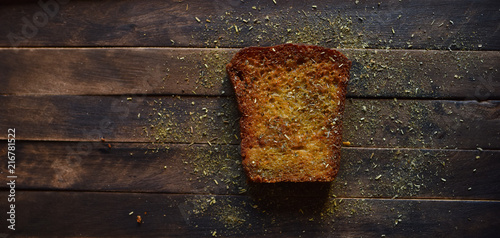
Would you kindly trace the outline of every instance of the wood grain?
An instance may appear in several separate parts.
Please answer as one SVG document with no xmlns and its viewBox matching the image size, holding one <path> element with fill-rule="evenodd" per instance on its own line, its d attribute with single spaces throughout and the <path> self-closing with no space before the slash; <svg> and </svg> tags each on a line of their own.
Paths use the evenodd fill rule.
<svg viewBox="0 0 500 238">
<path fill-rule="evenodd" d="M 0 88 L 0 94 L 9 95 L 119 95 L 130 94 L 167 95 L 234 95 L 233 90 L 226 75 L 225 66 L 238 49 L 149 48 L 34 48 L 22 49 L 0 49 L 0 83 L 6 87 Z M 353 62 L 347 97 L 361 98 L 431 98 L 489 100 L 500 98 L 500 75 L 498 67 L 500 63 L 500 51 L 465 52 L 406 50 L 385 50 L 341 49 Z"/>
<path fill-rule="evenodd" d="M 0 105 L 7 105 L 1 109 L 0 128 L 16 127 L 18 140 L 73 141 L 99 141 L 102 137 L 113 142 L 197 143 L 239 144 L 239 133 L 238 112 L 233 97 L 176 97 L 172 96 L 154 97 L 136 95 L 131 97 L 91 96 L 0 96 Z M 346 108 L 344 122 L 344 140 L 349 141 L 355 146 L 382 147 L 440 148 L 483 149 L 499 149 L 498 144 L 493 142 L 500 140 L 500 101 L 477 102 L 473 101 L 423 100 L 383 100 L 351 99 L 346 101 Z M 7 134 L 2 134 L 0 138 L 5 139 Z"/>
<path fill-rule="evenodd" d="M 500 20 L 498 1 L 487 0 L 435 1 L 430 0 L 415 2 L 410 1 L 356 2 L 348 0 L 337 1 L 333 4 L 327 1 L 280 1 L 275 4 L 271 1 L 247 2 L 228 0 L 205 1 L 199 0 L 187 2 L 181 1 L 150 1 L 138 4 L 134 1 L 122 0 L 120 1 L 73 1 L 62 5 L 58 4 L 58 11 L 46 10 L 50 15 L 44 14 L 43 8 L 34 2 L 14 5 L 3 5 L 0 15 L 0 21 L 11 23 L 0 25 L 0 45 L 8 47 L 13 46 L 127 46 L 238 47 L 254 45 L 270 45 L 289 42 L 318 44 L 330 47 L 379 48 L 452 49 L 475 49 L 500 50 L 500 37 L 497 24 Z"/>
<path fill-rule="evenodd" d="M 500 202 L 478 201 L 457 201 L 368 199 L 334 199 L 317 196 L 307 197 L 290 197 L 286 200 L 279 200 L 268 197 L 262 201 L 259 197 L 237 196 L 152 194 L 130 193 L 56 192 L 19 191 L 16 203 L 18 221 L 15 232 L 7 231 L 6 226 L 0 227 L 0 232 L 20 236 L 158 236 L 181 237 L 209 237 L 213 235 L 233 237 L 239 236 L 256 237 L 279 234 L 288 237 L 327 237 L 333 234 L 340 236 L 362 236 L 378 237 L 385 235 L 404 237 L 441 237 L 445 236 L 462 237 L 493 237 L 498 231 L 499 222 L 496 218 L 500 210 Z M 137 214 L 141 216 L 143 223 L 139 225 L 136 221 Z M 6 192 L 0 192 L 3 197 L 7 196 Z"/>
<path fill-rule="evenodd" d="M 105 0 L 101 1 L 8 1 L 0 2 L 0 58 L 0 144 L 6 145 L 6 128 L 16 128 L 16 232 L 0 225 L 0 237 L 76 237 L 138 236 L 169 237 L 494 237 L 500 233 L 500 159 L 500 72 L 499 0 L 354 1 L 350 0 L 260 1 L 220 0 L 160 1 Z M 344 122 L 344 141 L 350 141 L 353 146 L 343 147 L 340 172 L 334 183 L 293 184 L 248 184 L 241 170 L 239 148 L 238 114 L 232 90 L 224 70 L 225 65 L 239 48 L 249 46 L 268 46 L 287 42 L 312 44 L 339 49 L 353 61 Z M 0 197 L 5 200 L 11 192 L 5 185 L 0 188 Z M 0 146 L 0 155 L 6 155 L 7 146 Z M 4 200 L 0 207 L 6 212 L 9 204 Z M 5 166 L 1 166 L 0 174 L 7 174 Z M 144 223 L 136 223 L 139 214 Z"/>
<path fill-rule="evenodd" d="M 15 150 L 21 157 L 17 163 L 18 189 L 31 190 L 100 191 L 133 192 L 153 192 L 187 194 L 253 194 L 265 189 L 267 195 L 284 196 L 298 196 L 293 188 L 300 186 L 292 184 L 281 184 L 269 185 L 247 184 L 240 162 L 239 146 L 234 145 L 170 144 L 159 147 L 148 143 L 113 143 L 99 142 L 95 143 L 83 142 L 76 143 L 66 142 L 20 142 Z M 498 159 L 500 151 L 454 150 L 386 149 L 343 147 L 340 171 L 334 183 L 324 185 L 323 189 L 333 195 L 346 198 L 443 198 L 466 199 L 500 199 L 499 175 L 500 163 Z M 309 190 L 312 184 L 304 184 L 300 189 Z M 1 154 L 5 153 L 5 149 L 0 149 Z"/>
</svg>

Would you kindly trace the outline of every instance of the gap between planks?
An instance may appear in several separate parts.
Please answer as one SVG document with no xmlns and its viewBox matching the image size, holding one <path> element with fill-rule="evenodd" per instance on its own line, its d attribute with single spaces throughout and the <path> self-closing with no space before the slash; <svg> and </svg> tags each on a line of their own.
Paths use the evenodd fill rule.
<svg viewBox="0 0 500 238">
<path fill-rule="evenodd" d="M 252 198 L 252 196 L 247 194 L 225 194 L 203 193 L 172 193 L 158 192 L 136 191 L 133 190 L 129 191 L 107 191 L 87 190 L 83 190 L 45 189 L 16 189 L 16 191 L 25 192 L 33 192 L 37 193 L 38 192 L 42 193 L 46 192 L 55 193 L 59 193 L 100 194 L 132 194 L 139 195 L 143 194 L 148 195 L 180 196 L 203 196 L 226 197 L 247 197 Z M 500 199 L 476 199 L 450 198 L 446 197 L 440 198 L 427 198 L 423 197 L 415 198 L 388 198 L 366 197 L 354 197 L 336 196 L 331 199 L 356 200 L 388 201 L 406 201 L 439 202 L 477 202 L 496 203 L 500 203 Z M 8 191 L 8 188 L 0 188 L 0 192 L 4 192 Z M 278 197 L 276 195 L 269 197 Z M 305 196 L 308 197 L 316 197 L 314 196 Z"/>
<path fill-rule="evenodd" d="M 111 94 L 82 94 L 60 95 L 42 95 L 37 93 L 5 94 L 0 94 L 0 96 L 29 97 L 57 96 L 93 97 L 125 97 L 129 96 L 154 97 L 175 97 L 179 96 L 185 98 L 234 98 L 236 102 L 236 97 L 233 95 L 221 95 L 199 94 L 160 94 L 148 93 L 132 94 L 134 93 L 117 95 Z M 485 103 L 498 101 L 498 98 L 494 97 L 490 99 L 484 100 L 476 100 L 468 98 L 458 97 L 421 97 L 417 98 L 411 97 L 387 97 L 383 96 L 379 97 L 375 96 L 347 96 L 346 100 L 350 99 L 363 100 L 395 100 L 393 99 L 401 100 L 424 101 L 451 101 L 466 102 Z"/>
<path fill-rule="evenodd" d="M 132 190 L 128 191 L 109 191 L 87 190 L 75 190 L 53 189 L 16 189 L 16 191 L 27 192 L 35 192 L 66 193 L 77 193 L 118 194 L 134 194 L 138 195 L 143 194 L 154 195 L 177 196 L 204 196 L 227 197 L 253 197 L 247 194 L 227 194 L 205 193 L 174 193 L 158 192 L 136 191 Z M 364 197 L 354 197 L 336 196 L 331 199 L 356 200 L 393 201 L 411 201 L 434 202 L 483 202 L 500 203 L 500 199 L 486 199 L 480 198 L 474 199 L 454 198 L 446 197 L 440 198 L 430 197 L 428 198 L 424 197 L 412 198 L 404 197 L 406 198 Z M 8 191 L 8 188 L 0 188 L 0 192 L 4 192 Z M 316 196 L 306 196 L 312 198 Z M 276 195 L 270 197 L 278 197 Z"/>
<path fill-rule="evenodd" d="M 459 148 L 455 149 L 443 148 L 436 148 L 414 147 L 376 147 L 360 146 L 350 145 L 348 146 L 342 146 L 342 149 L 370 150 L 416 150 L 437 151 L 448 152 L 446 151 L 461 152 L 474 152 L 476 151 L 493 152 L 500 150 L 500 148 L 478 149 L 469 149 Z M 183 142 L 169 142 L 167 143 L 163 143 L 162 146 L 174 145 L 185 146 L 189 147 L 190 146 L 240 146 L 240 143 L 215 143 L 211 144 L 204 142 L 195 142 L 191 143 Z M 23 139 L 19 139 L 15 141 L 17 142 L 42 143 L 46 142 L 61 143 L 101 143 L 101 141 L 91 140 L 53 140 Z M 109 143 L 132 144 L 144 144 L 159 145 L 152 142 L 130 141 L 106 140 L 105 144 Z M 0 141 L 8 141 L 4 138 L 1 138 Z"/>
</svg>

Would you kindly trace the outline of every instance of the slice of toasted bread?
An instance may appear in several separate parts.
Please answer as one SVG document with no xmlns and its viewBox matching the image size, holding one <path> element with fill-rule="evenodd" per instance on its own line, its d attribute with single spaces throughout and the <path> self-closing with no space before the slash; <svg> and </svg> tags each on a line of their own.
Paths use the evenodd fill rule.
<svg viewBox="0 0 500 238">
<path fill-rule="evenodd" d="M 244 168 L 250 181 L 271 183 L 279 182 L 332 181 L 338 172 L 342 139 L 342 121 L 346 91 L 351 63 L 345 56 L 338 51 L 317 46 L 286 44 L 270 47 L 253 47 L 245 48 L 238 52 L 227 66 L 228 75 L 234 87 L 240 112 L 241 148 Z"/>
</svg>

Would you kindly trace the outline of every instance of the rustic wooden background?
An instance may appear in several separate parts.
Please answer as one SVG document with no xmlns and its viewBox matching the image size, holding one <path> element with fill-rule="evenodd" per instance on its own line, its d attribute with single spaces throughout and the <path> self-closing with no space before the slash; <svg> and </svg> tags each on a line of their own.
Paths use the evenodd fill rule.
<svg viewBox="0 0 500 238">
<path fill-rule="evenodd" d="M 0 193 L 1 221 L 0 236 L 60 236 L 272 237 L 495 237 L 500 231 L 500 61 L 500 2 L 495 0 L 423 1 L 396 0 L 374 1 L 192 0 L 148 1 L 42 1 L 4 1 L 0 6 L 0 107 L 1 173 L 5 182 Z M 314 44 L 340 49 L 353 61 L 346 110 L 344 139 L 352 144 L 342 149 L 341 171 L 332 184 L 248 184 L 240 168 L 238 117 L 233 92 L 224 71 L 225 64 L 239 48 L 258 45 L 267 46 L 287 42 Z M 7 230 L 7 128 L 16 128 L 16 231 Z M 143 219 L 141 224 L 136 222 L 138 214 Z"/>
</svg>

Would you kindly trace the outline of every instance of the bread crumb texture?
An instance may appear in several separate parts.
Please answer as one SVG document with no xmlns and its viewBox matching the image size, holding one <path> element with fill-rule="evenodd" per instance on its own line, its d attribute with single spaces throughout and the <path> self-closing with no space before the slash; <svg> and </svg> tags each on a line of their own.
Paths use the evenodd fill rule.
<svg viewBox="0 0 500 238">
<path fill-rule="evenodd" d="M 235 89 L 239 109 L 241 113 L 240 126 L 242 140 L 241 147 L 244 167 L 249 179 L 255 182 L 279 182 L 332 181 L 338 172 L 340 155 L 342 128 L 342 119 L 346 90 L 351 62 L 342 54 L 334 50 L 317 46 L 288 44 L 269 47 L 249 47 L 238 52 L 227 67 L 228 74 Z"/>
</svg>

